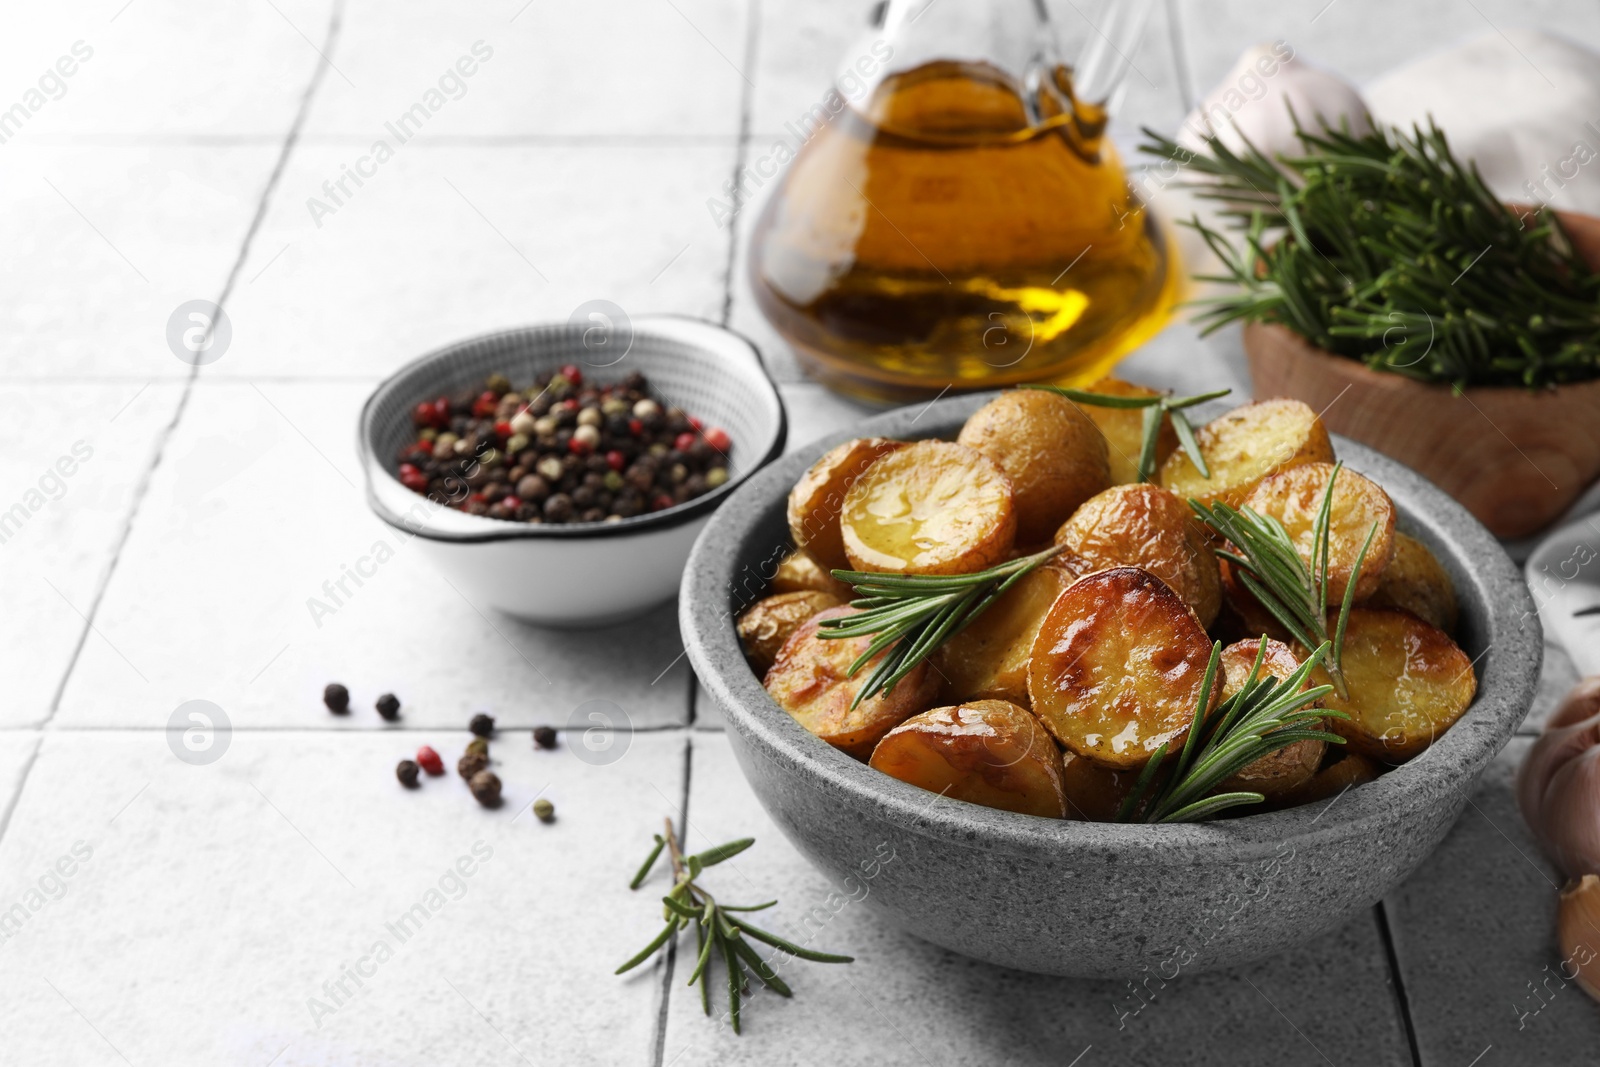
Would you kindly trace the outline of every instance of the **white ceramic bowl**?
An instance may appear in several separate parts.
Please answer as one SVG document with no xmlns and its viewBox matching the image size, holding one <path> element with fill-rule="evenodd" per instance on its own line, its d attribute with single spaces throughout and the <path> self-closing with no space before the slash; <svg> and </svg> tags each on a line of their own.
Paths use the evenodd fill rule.
<svg viewBox="0 0 1600 1067">
<path fill-rule="evenodd" d="M 674 597 L 691 547 L 712 511 L 749 475 L 781 454 L 787 434 L 783 404 L 752 343 L 735 333 L 700 320 L 664 315 L 635 318 L 626 355 L 601 359 L 584 346 L 582 325 L 548 324 L 484 335 L 437 350 L 403 367 L 375 390 L 360 414 L 359 445 L 370 505 L 381 520 L 417 540 L 426 556 L 468 600 L 541 625 L 598 626 L 618 622 Z M 443 506 L 402 486 L 397 479 L 398 452 L 413 436 L 412 410 L 419 401 L 478 385 L 492 372 L 502 372 L 518 384 L 568 363 L 580 365 L 589 381 L 608 382 L 637 370 L 645 376 L 653 394 L 712 425 L 724 427 L 731 437 L 729 481 L 706 495 L 669 509 L 615 522 L 532 525 L 475 516 Z"/>
</svg>

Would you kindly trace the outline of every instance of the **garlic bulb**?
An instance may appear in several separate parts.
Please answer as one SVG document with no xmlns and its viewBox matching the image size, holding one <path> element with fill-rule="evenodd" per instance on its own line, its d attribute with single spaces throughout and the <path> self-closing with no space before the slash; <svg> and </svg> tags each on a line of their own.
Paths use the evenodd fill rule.
<svg viewBox="0 0 1600 1067">
<path fill-rule="evenodd" d="M 1600 954 L 1600 877 L 1589 873 L 1579 881 L 1571 884 L 1561 893 L 1557 919 L 1557 937 L 1562 956 L 1560 971 L 1562 979 L 1573 980 L 1592 998 L 1600 1000 Z"/>
<path fill-rule="evenodd" d="M 1549 719 L 1542 734 L 1529 751 L 1517 775 L 1517 798 L 1523 817 L 1547 854 L 1571 877 L 1600 873 L 1600 675 L 1585 680 L 1570 693 Z"/>
<path fill-rule="evenodd" d="M 1267 156 L 1305 154 L 1295 134 L 1291 108 L 1304 128 L 1314 131 L 1321 125 L 1335 127 L 1347 120 L 1351 134 L 1363 135 L 1373 129 L 1368 109 L 1356 87 L 1337 74 L 1300 62 L 1291 45 L 1282 41 L 1258 45 L 1246 51 L 1219 83 L 1184 121 L 1176 140 L 1193 151 L 1201 151 L 1210 135 L 1234 152 L 1243 151 L 1246 138 Z"/>
</svg>

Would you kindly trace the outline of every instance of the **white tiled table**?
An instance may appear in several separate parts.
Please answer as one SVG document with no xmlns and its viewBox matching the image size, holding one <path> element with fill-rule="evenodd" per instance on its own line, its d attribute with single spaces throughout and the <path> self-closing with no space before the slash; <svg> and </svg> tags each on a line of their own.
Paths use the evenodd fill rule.
<svg viewBox="0 0 1600 1067">
<path fill-rule="evenodd" d="M 814 103 L 868 14 L 860 1 L 616 0 L 575 5 L 489 0 L 443 5 L 367 0 L 240 0 L 201 7 L 169 0 L 84 0 L 11 12 L 0 50 L 12 94 L 82 40 L 94 54 L 0 151 L 0 510 L 12 504 L 79 441 L 92 450 L 58 495 L 0 547 L 6 701 L 0 702 L 0 914 L 23 904 L 21 928 L 0 927 L 0 1064 L 877 1064 L 1328 1063 L 1461 1065 L 1592 1063 L 1600 1014 L 1572 987 L 1521 1019 L 1550 962 L 1554 886 L 1512 806 L 1507 780 L 1528 739 L 1514 741 L 1434 860 L 1382 904 L 1316 944 L 1249 968 L 1177 981 L 1135 1017 L 1119 1018 L 1127 991 L 1116 984 L 1045 979 L 980 965 L 894 933 L 857 908 L 839 913 L 824 940 L 860 958 L 851 968 L 795 967 L 796 1001 L 753 1000 L 742 1039 L 704 1019 L 677 972 L 658 964 L 619 980 L 609 970 L 655 930 L 654 909 L 624 884 L 662 817 L 685 818 L 693 844 L 754 833 L 759 846 L 725 870 L 740 893 L 780 896 L 779 930 L 830 892 L 756 805 L 684 660 L 670 606 L 612 632 L 554 634 L 478 610 L 403 548 L 333 616 L 313 619 L 305 600 L 390 533 L 362 504 L 351 437 L 355 411 L 374 382 L 412 355 L 473 332 L 565 314 L 590 297 L 721 320 L 758 339 L 782 385 L 797 446 L 863 414 L 805 380 L 750 304 L 741 251 L 754 206 L 720 230 L 703 207 L 741 159 Z M 1600 42 L 1600 6 L 1483 0 L 1418 4 L 1168 0 L 1143 44 L 1117 139 L 1130 144 L 1140 123 L 1168 128 L 1250 41 L 1285 37 L 1304 55 L 1370 78 L 1421 49 L 1522 21 Z M 494 52 L 421 132 L 332 213 L 316 218 L 306 204 L 480 40 Z M 480 810 L 453 774 L 406 793 L 392 779 L 393 762 L 425 742 L 455 756 L 477 710 L 497 715 L 505 807 Z M 1125 375 L 1177 389 L 1246 384 L 1235 345 L 1175 326 L 1123 365 Z M 598 697 L 624 708 L 635 729 L 624 758 L 604 767 L 529 745 L 526 730 Z M 167 352 L 163 327 L 175 305 L 224 297 L 236 331 L 227 356 L 195 374 Z M 234 723 L 227 753 L 207 767 L 174 760 L 162 729 L 176 705 L 196 697 L 219 703 Z M 1552 651 L 1528 734 L 1574 679 L 1569 661 Z M 440 904 L 402 944 L 388 927 L 432 892 Z M 328 679 L 351 686 L 355 713 L 336 719 L 318 701 Z M 403 722 L 387 726 L 369 709 L 381 690 L 403 696 Z M 555 800 L 559 821 L 546 827 L 527 812 L 538 794 Z"/>
</svg>

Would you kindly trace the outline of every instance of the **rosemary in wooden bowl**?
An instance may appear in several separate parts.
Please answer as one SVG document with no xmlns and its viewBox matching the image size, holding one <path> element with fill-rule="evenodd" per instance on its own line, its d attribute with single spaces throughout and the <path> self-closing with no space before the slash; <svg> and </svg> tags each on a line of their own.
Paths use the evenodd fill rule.
<svg viewBox="0 0 1600 1067">
<path fill-rule="evenodd" d="M 1414 379 L 1456 386 L 1547 386 L 1600 377 L 1600 277 L 1585 264 L 1559 220 L 1550 211 L 1519 213 L 1498 200 L 1472 164 L 1455 158 L 1444 134 L 1431 121 L 1427 129 L 1382 129 L 1358 136 L 1336 129 L 1296 130 L 1303 154 L 1270 158 L 1250 144 L 1239 154 L 1214 139 L 1198 154 L 1148 129 L 1143 151 L 1177 162 L 1197 177 L 1179 184 L 1220 205 L 1222 217 L 1242 234 L 1242 247 L 1196 218 L 1188 222 L 1222 261 L 1224 273 L 1199 279 L 1231 285 L 1236 291 L 1198 301 L 1206 333 L 1235 321 L 1282 324 L 1323 350 Z"/>
</svg>

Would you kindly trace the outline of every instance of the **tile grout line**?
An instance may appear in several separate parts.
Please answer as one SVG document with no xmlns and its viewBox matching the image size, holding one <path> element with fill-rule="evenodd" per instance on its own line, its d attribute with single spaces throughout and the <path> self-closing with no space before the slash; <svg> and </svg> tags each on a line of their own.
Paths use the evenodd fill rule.
<svg viewBox="0 0 1600 1067">
<path fill-rule="evenodd" d="M 19 805 L 21 796 L 43 744 L 43 735 L 41 734 L 35 738 L 33 747 L 23 767 L 15 788 L 3 812 L 0 812 L 0 841 L 2 841 L 15 811 Z"/>
<path fill-rule="evenodd" d="M 185 412 L 199 374 L 200 365 L 194 365 L 184 380 L 183 389 L 170 420 L 157 436 L 149 463 L 135 487 L 133 497 L 104 572 L 85 615 L 85 620 L 40 728 L 50 729 L 98 613 L 151 484 L 173 434 Z M 299 131 L 308 116 L 311 102 L 329 63 L 324 55 L 303 93 L 295 118 L 285 138 L 277 160 L 267 179 L 233 265 L 223 285 L 216 304 L 223 307 L 244 264 L 252 238 L 262 222 L 273 192 L 283 172 Z M 343 0 L 334 0 L 323 52 L 330 51 L 338 36 Z"/>
<path fill-rule="evenodd" d="M 1390 972 L 1395 1001 L 1408 1045 L 1411 1062 L 1415 1067 L 1423 1067 L 1415 1026 L 1392 932 L 1388 919 L 1385 901 L 1381 900 L 1374 905 L 1374 914 L 1379 928 L 1380 938 L 1384 947 L 1387 965 Z"/>
<path fill-rule="evenodd" d="M 731 320 L 735 269 L 739 237 L 743 229 L 739 215 L 743 214 L 745 205 L 740 199 L 740 174 L 744 168 L 751 136 L 754 84 L 746 78 L 740 93 L 740 124 L 732 177 L 734 200 L 738 210 L 734 219 L 730 221 L 720 325 L 726 328 Z M 745 42 L 744 69 L 754 74 L 760 28 L 761 0 L 749 0 L 749 20 Z"/>
<path fill-rule="evenodd" d="M 675 936 L 669 945 L 664 965 L 660 993 L 661 997 L 654 1038 L 654 1067 L 663 1067 L 667 1029 L 673 985 L 677 940 Z M 681 840 L 687 841 L 687 827 L 692 769 L 693 745 L 692 734 L 686 734 L 684 740 L 683 784 L 677 830 Z"/>
</svg>

